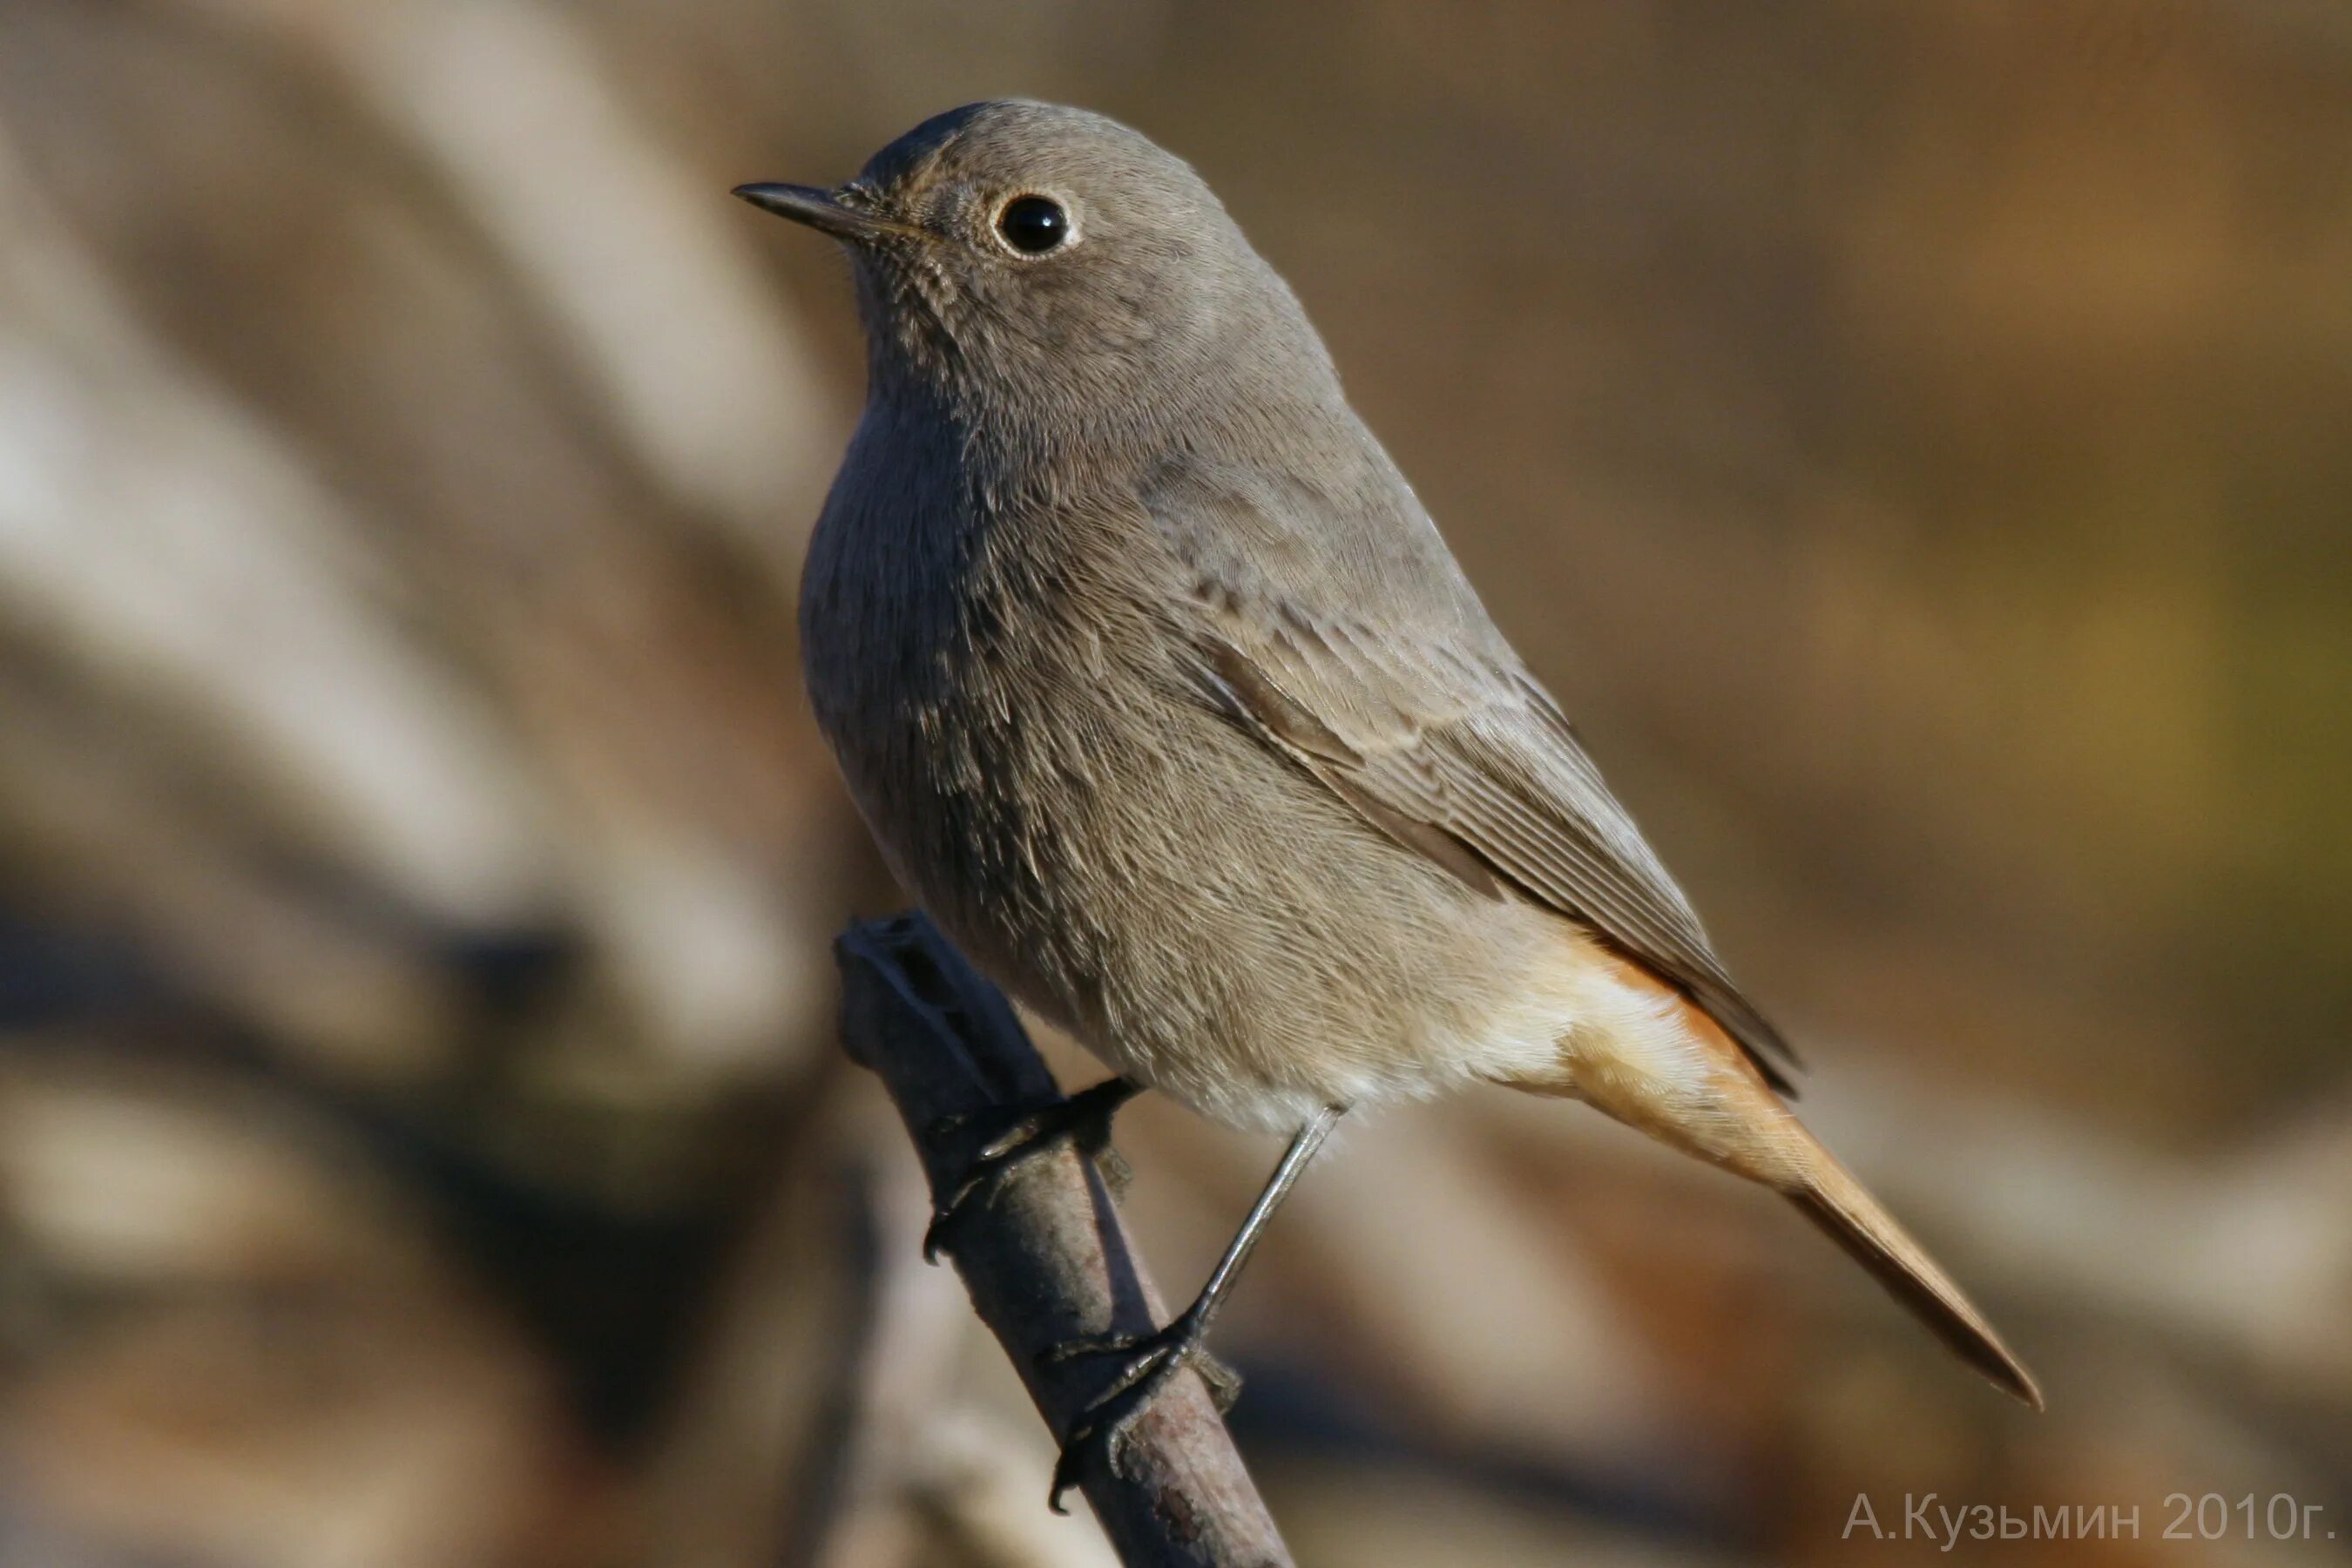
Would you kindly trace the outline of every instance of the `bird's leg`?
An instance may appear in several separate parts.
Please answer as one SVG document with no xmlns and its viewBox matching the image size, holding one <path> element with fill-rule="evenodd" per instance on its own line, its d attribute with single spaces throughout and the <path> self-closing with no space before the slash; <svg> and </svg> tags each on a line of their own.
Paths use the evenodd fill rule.
<svg viewBox="0 0 2352 1568">
<path fill-rule="evenodd" d="M 1075 1484 L 1085 1455 L 1097 1444 L 1114 1472 L 1129 1428 L 1176 1373 L 1189 1365 L 1203 1373 L 1222 1411 L 1238 1392 L 1238 1378 L 1206 1356 L 1204 1343 L 1211 1320 L 1278 1207 L 1344 1112 L 1342 1106 L 1321 1109 L 1295 1136 L 1193 1303 L 1164 1328 L 1148 1335 L 1106 1335 L 1073 1340 L 1049 1349 L 1039 1357 L 1040 1363 L 1055 1363 L 1096 1354 L 1123 1354 L 1129 1358 L 1109 1385 L 1082 1410 L 1066 1436 L 1052 1480 L 1048 1505 L 1060 1513 L 1062 1495 Z"/>
<path fill-rule="evenodd" d="M 923 1243 L 926 1260 L 936 1261 L 954 1221 L 975 1198 L 1030 1158 L 1070 1140 L 1088 1158 L 1108 1154 L 1111 1121 L 1118 1109 L 1143 1090 L 1143 1086 L 1124 1077 L 1113 1077 L 1037 1110 L 989 1112 L 991 1136 L 975 1152 L 951 1194 L 937 1205 Z M 943 1119 L 927 1129 L 926 1138 L 935 1141 L 971 1128 L 977 1117 L 961 1116 Z M 1123 1164 L 1113 1173 L 1115 1182 L 1124 1171 Z"/>
</svg>

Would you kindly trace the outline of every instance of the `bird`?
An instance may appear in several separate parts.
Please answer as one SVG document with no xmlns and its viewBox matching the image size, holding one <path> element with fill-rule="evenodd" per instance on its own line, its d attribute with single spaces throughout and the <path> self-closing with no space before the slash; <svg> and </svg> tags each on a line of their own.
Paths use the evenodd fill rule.
<svg viewBox="0 0 2352 1568">
<path fill-rule="evenodd" d="M 1331 355 L 1297 298 L 1189 164 L 1117 121 L 1080 110 L 1010 98 L 953 108 L 906 132 L 837 187 L 755 182 L 734 195 L 836 240 L 849 256 L 866 353 L 866 401 L 809 543 L 799 603 L 804 687 L 849 791 L 891 870 L 979 970 L 1114 1069 L 1060 1118 L 1026 1118 L 983 1151 L 1001 1168 L 1153 1089 L 1222 1124 L 1288 1135 L 1267 1184 L 1194 1303 L 1150 1337 L 1070 1343 L 1056 1354 L 1125 1356 L 1119 1376 L 1065 1432 L 1053 1503 L 1097 1453 L 1115 1466 L 1127 1428 L 1180 1367 L 1204 1364 L 1207 1326 L 1278 1205 L 1345 1114 L 1486 1084 L 1584 1103 L 1678 1150 L 1783 1194 L 1971 1366 L 2038 1409 L 2037 1382 L 1957 1284 L 1792 1113 L 1794 1052 L 1726 970 L 1686 898 L 1607 785 L 1562 709 L 1499 632 L 1414 491 L 1348 402 Z"/>
</svg>

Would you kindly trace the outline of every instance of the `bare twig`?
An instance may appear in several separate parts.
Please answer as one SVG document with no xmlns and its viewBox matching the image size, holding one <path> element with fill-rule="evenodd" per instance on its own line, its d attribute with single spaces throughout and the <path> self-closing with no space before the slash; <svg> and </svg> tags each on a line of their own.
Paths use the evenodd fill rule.
<svg viewBox="0 0 2352 1568">
<path fill-rule="evenodd" d="M 1001 1342 L 1044 1417 L 1058 1434 L 1105 1387 L 1115 1368 L 1087 1360 L 1041 1367 L 1040 1353 L 1075 1336 L 1151 1331 L 1161 1304 L 1129 1246 L 1099 1173 L 1076 1150 L 1062 1147 L 1022 1163 L 955 1228 L 951 1255 L 978 1313 Z M 1029 1111 L 1059 1100 L 1058 1089 L 1003 996 L 972 971 L 925 918 L 910 915 L 853 926 L 835 944 L 845 984 L 844 1043 L 854 1058 L 880 1075 L 913 1138 L 935 1196 L 953 1193 L 965 1174 L 970 1141 L 931 1136 L 937 1126 L 1008 1110 Z M 1286 1564 L 1291 1561 L 1201 1380 L 1187 1371 L 1137 1420 L 1118 1476 L 1090 1465 L 1080 1487 L 1123 1563 L 1133 1565 L 1214 1565 L 1218 1568 Z"/>
</svg>

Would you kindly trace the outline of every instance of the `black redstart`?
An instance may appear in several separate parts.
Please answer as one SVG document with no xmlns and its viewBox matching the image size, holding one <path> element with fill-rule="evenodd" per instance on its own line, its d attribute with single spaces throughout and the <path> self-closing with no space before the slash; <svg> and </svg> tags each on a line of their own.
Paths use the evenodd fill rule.
<svg viewBox="0 0 2352 1568">
<path fill-rule="evenodd" d="M 1784 1102 L 1789 1048 L 1727 975 L 1687 901 L 1606 786 L 1558 707 L 1498 633 L 1411 489 L 1347 403 L 1328 352 L 1296 300 L 1190 166 L 1107 118 L 1029 101 L 987 101 L 940 114 L 898 139 L 839 189 L 753 184 L 736 194 L 845 242 L 868 344 L 868 401 L 811 544 L 801 609 L 807 689 L 851 790 L 893 868 L 976 964 L 1120 1073 L 1073 1102 L 1099 1119 L 1140 1087 L 1163 1090 L 1216 1121 L 1293 1135 L 1267 1188 L 1194 1305 L 1145 1342 L 1071 1346 L 1131 1357 L 1109 1394 L 1066 1435 L 1055 1496 L 1092 1443 L 1108 1447 L 1173 1370 L 1198 1356 L 1211 1314 L 1281 1196 L 1347 1110 L 1483 1082 L 1578 1100 L 1788 1196 L 1973 1366 L 2037 1406 L 2034 1381 L 1955 1284 L 1794 1118 Z"/>
</svg>

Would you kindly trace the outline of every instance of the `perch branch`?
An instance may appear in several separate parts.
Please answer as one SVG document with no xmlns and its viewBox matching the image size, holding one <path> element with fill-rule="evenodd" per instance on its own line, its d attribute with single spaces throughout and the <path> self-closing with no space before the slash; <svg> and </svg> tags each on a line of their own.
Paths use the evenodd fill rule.
<svg viewBox="0 0 2352 1568">
<path fill-rule="evenodd" d="M 1162 1306 L 1128 1241 L 1099 1172 L 1077 1150 L 1064 1145 L 1024 1163 L 958 1220 L 949 1250 L 980 1317 L 998 1339 L 1050 1428 L 1059 1435 L 1118 1371 L 1098 1360 L 1041 1366 L 1041 1352 L 1075 1336 L 1150 1333 Z M 835 943 L 845 987 L 843 1039 L 851 1057 L 881 1077 L 912 1137 L 937 1203 L 963 1179 L 977 1137 L 932 1135 L 952 1119 L 1031 1111 L 1060 1099 L 1058 1088 L 1003 997 L 973 971 L 924 917 L 907 915 L 854 925 Z M 1188 1370 L 1136 1421 L 1117 1475 L 1090 1465 L 1079 1486 L 1124 1564 L 1136 1568 L 1280 1568 L 1291 1561 L 1201 1378 Z"/>
</svg>

